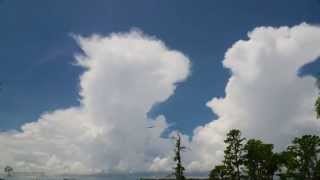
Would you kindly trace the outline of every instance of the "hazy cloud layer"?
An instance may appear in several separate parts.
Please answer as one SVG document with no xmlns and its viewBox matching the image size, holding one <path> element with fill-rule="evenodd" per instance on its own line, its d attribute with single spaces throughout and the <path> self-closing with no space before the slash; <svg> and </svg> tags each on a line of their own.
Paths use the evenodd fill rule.
<svg viewBox="0 0 320 180">
<path fill-rule="evenodd" d="M 172 140 L 160 137 L 162 133 L 168 126 L 164 117 L 160 117 L 155 120 L 149 120 L 146 115 L 154 103 L 164 101 L 174 93 L 176 82 L 185 80 L 189 74 L 190 62 L 187 57 L 180 52 L 168 49 L 161 41 L 138 32 L 133 31 L 128 33 L 115 34 L 105 37 L 95 35 L 87 38 L 81 37 L 76 38 L 84 54 L 76 56 L 76 62 L 87 70 L 80 76 L 80 84 L 81 106 L 58 110 L 44 114 L 35 122 L 24 125 L 21 132 L 6 132 L 0 134 L 0 168 L 8 164 L 20 170 L 40 170 L 61 173 L 82 173 L 106 171 L 156 171 L 169 170 L 172 163 L 171 156 Z M 183 136 L 184 144 L 192 149 L 184 154 L 184 161 L 188 170 L 208 170 L 222 159 L 224 147 L 223 140 L 227 131 L 233 128 L 240 128 L 247 138 L 260 138 L 271 143 L 275 143 L 277 149 L 283 149 L 290 141 L 295 136 L 307 133 L 320 133 L 320 122 L 315 119 L 313 105 L 317 92 L 314 84 L 316 79 L 309 77 L 298 77 L 297 72 L 302 65 L 313 61 L 320 56 L 320 27 L 303 24 L 297 26 L 276 28 L 266 27 L 257 28 L 248 34 L 249 39 L 236 42 L 226 53 L 223 63 L 226 68 L 231 71 L 231 76 L 225 89 L 226 97 L 216 98 L 206 104 L 219 118 L 201 127 L 196 128 L 192 137 Z M 151 125 L 155 128 L 145 128 Z"/>
</svg>

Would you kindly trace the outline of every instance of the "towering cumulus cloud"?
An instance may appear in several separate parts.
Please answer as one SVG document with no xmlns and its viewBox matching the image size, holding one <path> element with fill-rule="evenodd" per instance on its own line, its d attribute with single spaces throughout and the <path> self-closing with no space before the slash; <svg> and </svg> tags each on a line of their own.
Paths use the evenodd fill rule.
<svg viewBox="0 0 320 180">
<path fill-rule="evenodd" d="M 241 40 L 235 43 L 226 53 L 223 65 L 231 71 L 231 76 L 225 89 L 225 98 L 213 98 L 207 105 L 219 118 L 202 127 L 198 127 L 194 132 L 194 136 L 192 141 L 193 147 L 196 151 L 194 160 L 190 160 L 189 169 L 203 169 L 212 168 L 213 164 L 221 160 L 224 146 L 223 141 L 228 130 L 235 128 L 241 129 L 246 137 L 251 138 L 260 138 L 270 143 L 275 143 L 277 149 L 282 149 L 291 141 L 293 137 L 305 134 L 320 133 L 320 121 L 315 119 L 313 105 L 317 92 L 315 86 L 315 79 L 311 77 L 304 77 L 302 78 L 297 75 L 300 68 L 305 64 L 313 61 L 320 56 L 320 27 L 303 24 L 291 28 L 287 27 L 274 28 L 268 27 L 263 27 L 257 28 L 250 32 L 248 40 Z"/>
<path fill-rule="evenodd" d="M 167 126 L 165 119 L 161 116 L 155 120 L 149 120 L 146 115 L 154 103 L 166 100 L 174 92 L 176 83 L 185 79 L 189 72 L 189 60 L 180 52 L 168 49 L 161 41 L 154 38 L 148 37 L 137 31 L 133 31 L 129 33 L 113 34 L 107 37 L 103 37 L 96 35 L 87 38 L 81 37 L 75 37 L 84 54 L 76 56 L 76 62 L 87 70 L 80 77 L 80 98 L 81 106 L 73 107 L 43 114 L 36 122 L 25 124 L 20 132 L 6 132 L 0 134 L 0 166 L 11 165 L 16 169 L 24 171 L 43 171 L 57 173 L 87 173 L 105 171 L 134 171 L 155 170 L 167 163 L 166 157 L 171 151 L 171 140 L 160 138 L 161 134 Z M 147 126 L 155 127 L 149 130 Z"/>
<path fill-rule="evenodd" d="M 131 33 L 115 34 L 105 37 L 95 35 L 87 38 L 80 37 L 76 38 L 84 53 L 76 57 L 76 63 L 86 69 L 80 78 L 80 106 L 63 109 L 43 114 L 37 121 L 23 125 L 20 132 L 13 131 L 0 133 L 0 166 L 11 165 L 20 170 L 27 170 L 48 171 L 58 173 L 78 173 L 126 171 L 157 171 L 170 169 L 170 153 L 173 145 L 171 140 L 161 137 L 162 132 L 168 127 L 164 117 L 159 117 L 155 120 L 149 120 L 146 115 L 154 103 L 164 101 L 174 92 L 176 83 L 185 80 L 189 73 L 189 60 L 182 53 L 168 49 L 161 41 L 132 30 Z M 275 143 L 277 149 L 283 149 L 291 140 L 295 136 L 320 132 L 320 121 L 315 119 L 313 105 L 317 92 L 315 85 L 315 79 L 311 77 L 301 77 L 297 75 L 300 68 L 305 64 L 313 61 L 320 56 L 320 27 L 302 24 L 297 26 L 276 28 L 266 27 L 257 28 L 250 32 L 248 40 L 241 40 L 235 43 L 226 53 L 223 63 L 225 67 L 231 71 L 231 76 L 225 89 L 225 98 L 215 98 L 206 104 L 219 117 L 204 126 L 196 128 L 190 142 L 185 135 L 183 141 L 192 150 L 186 152 L 183 157 L 187 170 L 207 170 L 211 168 L 222 159 L 224 147 L 223 141 L 228 130 L 235 128 L 241 129 L 247 138 L 260 138 L 267 142 Z M 149 130 L 148 126 L 154 126 Z"/>
</svg>

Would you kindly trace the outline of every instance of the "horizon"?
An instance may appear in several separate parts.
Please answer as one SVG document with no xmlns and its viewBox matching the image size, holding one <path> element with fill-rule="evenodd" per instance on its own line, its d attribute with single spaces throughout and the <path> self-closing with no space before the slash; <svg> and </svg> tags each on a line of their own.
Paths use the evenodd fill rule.
<svg viewBox="0 0 320 180">
<path fill-rule="evenodd" d="M 15 0 L 0 0 L 0 109 L 1 124 L 0 129 L 0 169 L 10 166 L 17 172 L 35 171 L 58 174 L 68 173 L 73 174 L 126 173 L 139 172 L 148 173 L 171 172 L 174 165 L 174 135 L 181 136 L 181 143 L 188 148 L 181 156 L 186 172 L 209 172 L 224 160 L 227 134 L 231 129 L 239 129 L 248 140 L 254 138 L 273 145 L 275 153 L 285 151 L 295 138 L 308 134 L 320 135 L 320 122 L 316 117 L 315 105 L 319 92 L 316 82 L 320 71 L 320 0 L 282 0 L 235 2 L 231 0 L 221 1 L 168 1 L 144 0 L 137 2 L 128 1 L 70 0 L 66 2 L 33 0 L 26 2 Z"/>
</svg>

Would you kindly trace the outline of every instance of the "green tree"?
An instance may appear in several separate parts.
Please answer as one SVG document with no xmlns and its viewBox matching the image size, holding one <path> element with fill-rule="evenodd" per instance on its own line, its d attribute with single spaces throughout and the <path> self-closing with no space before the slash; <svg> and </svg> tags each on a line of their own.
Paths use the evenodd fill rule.
<svg viewBox="0 0 320 180">
<path fill-rule="evenodd" d="M 209 175 L 209 180 L 217 180 L 224 179 L 226 174 L 226 169 L 225 165 L 219 165 L 215 166 L 215 168 L 213 170 L 212 169 Z"/>
<path fill-rule="evenodd" d="M 226 148 L 224 152 L 224 160 L 223 162 L 226 168 L 226 172 L 228 176 L 229 176 L 233 179 L 237 179 L 240 180 L 240 167 L 242 163 L 241 157 L 242 153 L 243 145 L 243 141 L 246 139 L 241 137 L 241 131 L 237 129 L 232 129 L 232 130 L 228 132 L 227 137 L 224 142 L 227 144 Z"/>
<path fill-rule="evenodd" d="M 183 151 L 187 148 L 186 147 L 181 145 L 181 137 L 179 133 L 178 133 L 176 138 L 175 139 L 176 141 L 175 148 L 174 152 L 175 151 L 174 161 L 176 162 L 176 167 L 174 168 L 175 172 L 174 175 L 175 173 L 176 180 L 185 180 L 184 173 L 185 168 L 182 165 L 181 155 L 182 151 Z"/>
<path fill-rule="evenodd" d="M 284 151 L 279 154 L 279 163 L 281 167 L 284 167 L 285 171 L 286 172 L 281 172 L 281 174 L 283 177 L 287 177 L 298 178 L 297 175 L 297 170 L 299 166 L 299 165 L 296 159 L 294 154 L 292 152 L 286 151 Z"/>
<path fill-rule="evenodd" d="M 6 166 L 4 169 L 4 170 L 7 175 L 8 176 L 12 176 L 13 170 L 13 168 L 9 166 Z"/>
<path fill-rule="evenodd" d="M 280 170 L 281 164 L 281 155 L 277 153 L 273 153 L 273 151 L 271 155 L 266 157 L 264 169 L 265 169 L 265 173 L 268 179 L 273 179 L 274 174 L 279 170 Z M 269 154 L 268 152 L 267 154 Z M 272 149 L 271 150 L 272 152 Z"/>
<path fill-rule="evenodd" d="M 271 144 L 264 144 L 261 140 L 252 139 L 248 140 L 244 148 L 244 154 L 242 157 L 245 167 L 248 173 L 249 178 L 253 180 L 262 179 L 272 179 L 274 175 L 274 173 L 278 170 L 279 160 L 279 155 L 274 153 L 273 152 L 273 145 Z"/>
<path fill-rule="evenodd" d="M 292 145 L 288 146 L 287 151 L 291 154 L 292 154 L 294 160 L 296 164 L 296 170 L 301 177 L 301 178 L 305 179 L 309 179 L 314 177 L 317 171 L 318 159 L 319 154 L 320 150 L 320 139 L 318 136 L 314 135 L 304 135 L 304 136 L 297 138 L 293 139 Z"/>
<path fill-rule="evenodd" d="M 314 173 L 314 179 L 320 179 L 320 160 L 318 160 L 316 164 L 315 170 Z"/>
</svg>

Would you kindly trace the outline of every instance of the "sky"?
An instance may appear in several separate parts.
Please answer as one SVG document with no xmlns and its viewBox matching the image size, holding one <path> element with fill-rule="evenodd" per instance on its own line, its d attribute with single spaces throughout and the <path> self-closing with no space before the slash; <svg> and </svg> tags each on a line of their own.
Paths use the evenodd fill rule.
<svg viewBox="0 0 320 180">
<path fill-rule="evenodd" d="M 185 143 L 194 149 L 186 159 L 187 167 L 191 170 L 207 170 L 221 155 L 222 139 L 227 130 L 236 127 L 246 131 L 246 135 L 250 137 L 258 136 L 267 141 L 274 141 L 280 150 L 290 137 L 308 132 L 318 132 L 312 114 L 313 96 L 316 92 L 311 74 L 317 74 L 320 64 L 317 60 L 319 56 L 319 45 L 320 0 L 302 0 L 236 1 L 229 0 L 219 1 L 178 1 L 164 0 L 118 1 L 84 0 L 52 1 L 34 0 L 27 1 L 8 0 L 0 0 L 0 78 L 2 85 L 0 96 L 1 142 L 8 145 L 2 149 L 5 162 L 34 169 L 42 167 L 54 169 L 58 172 L 65 171 L 65 167 L 75 172 L 84 172 L 87 168 L 93 173 L 101 170 L 114 171 L 163 171 L 169 165 L 171 143 L 168 136 L 176 131 L 183 132 L 185 139 Z M 125 152 L 128 157 L 122 157 L 119 150 L 133 148 L 133 152 Z M 288 127 L 270 135 L 269 130 L 278 127 Z M 72 144 L 72 157 L 69 149 L 65 149 L 65 144 Z M 144 128 L 150 125 L 157 126 L 150 132 Z M 30 156 L 33 146 L 39 147 L 39 150 Z M 129 139 L 126 145 L 120 145 L 118 141 Z M 297 102 L 306 102 L 303 107 L 298 106 Z M 279 98 L 283 98 L 283 103 L 276 102 Z M 302 112 L 294 117 L 294 112 Z M 22 148 L 27 152 L 18 152 Z M 86 156 L 83 161 L 78 158 Z"/>
</svg>

